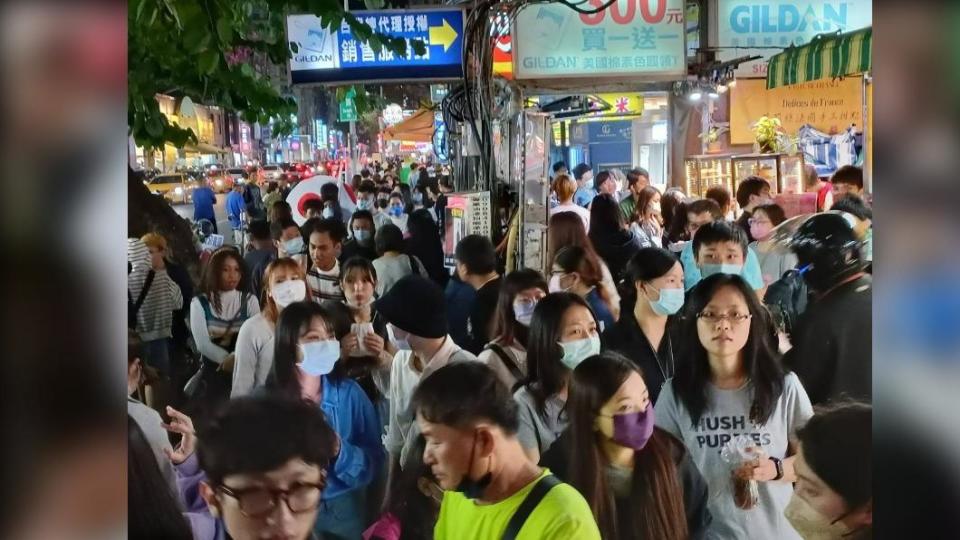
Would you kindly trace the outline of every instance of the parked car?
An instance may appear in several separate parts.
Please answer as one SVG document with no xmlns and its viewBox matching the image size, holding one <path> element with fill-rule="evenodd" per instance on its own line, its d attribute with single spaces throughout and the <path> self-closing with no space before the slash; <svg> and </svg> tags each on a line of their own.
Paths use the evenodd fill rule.
<svg viewBox="0 0 960 540">
<path fill-rule="evenodd" d="M 211 188 L 218 193 L 226 193 L 233 189 L 233 187 L 236 181 L 226 170 L 214 170 L 208 170 L 207 177 Z"/>
<path fill-rule="evenodd" d="M 163 196 L 169 203 L 191 203 L 193 191 L 198 187 L 199 183 L 194 180 L 186 173 L 170 173 L 158 175 L 149 180 L 144 180 L 144 182 L 151 193 Z"/>
<path fill-rule="evenodd" d="M 279 181 L 282 177 L 284 173 L 283 169 L 277 165 L 266 165 L 261 168 L 261 181 L 265 182 L 274 181 Z"/>
</svg>

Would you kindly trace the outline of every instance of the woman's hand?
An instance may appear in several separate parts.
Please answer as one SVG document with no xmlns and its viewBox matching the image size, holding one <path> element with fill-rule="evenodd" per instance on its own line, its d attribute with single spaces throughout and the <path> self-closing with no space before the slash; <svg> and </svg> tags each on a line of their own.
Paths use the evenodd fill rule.
<svg viewBox="0 0 960 540">
<path fill-rule="evenodd" d="M 230 353 L 224 360 L 220 365 L 218 369 L 223 372 L 228 373 L 232 373 L 234 367 L 235 361 L 235 353 Z"/>
<path fill-rule="evenodd" d="M 164 449 L 165 453 L 174 464 L 178 465 L 187 460 L 194 451 L 196 446 L 196 436 L 193 423 L 190 417 L 175 409 L 169 406 L 165 409 L 171 420 L 170 424 L 163 423 L 162 425 L 167 431 L 182 435 L 181 440 L 176 449 Z"/>
<path fill-rule="evenodd" d="M 743 465 L 736 471 L 736 475 L 741 478 L 747 480 L 754 480 L 764 482 L 775 480 L 777 473 L 776 466 L 773 461 L 769 459 L 766 453 L 762 450 L 758 448 L 753 448 L 748 450 L 757 457 L 755 461 Z"/>
<path fill-rule="evenodd" d="M 366 334 L 363 341 L 364 347 L 369 353 L 372 356 L 376 358 L 380 358 L 385 349 L 385 344 L 382 337 L 373 332 L 371 332 Z"/>
<path fill-rule="evenodd" d="M 341 338 L 341 355 L 344 359 L 350 357 L 353 353 L 359 349 L 359 341 L 357 335 L 352 332 Z"/>
</svg>

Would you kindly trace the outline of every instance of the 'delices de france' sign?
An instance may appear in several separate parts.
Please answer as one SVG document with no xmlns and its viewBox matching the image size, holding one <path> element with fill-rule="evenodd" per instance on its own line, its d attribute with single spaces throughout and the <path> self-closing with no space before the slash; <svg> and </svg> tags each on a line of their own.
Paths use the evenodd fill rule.
<svg viewBox="0 0 960 540">
<path fill-rule="evenodd" d="M 684 0 L 619 0 L 605 10 L 594 14 L 581 14 L 561 4 L 531 4 L 519 12 L 513 32 L 514 70 L 516 79 L 595 79 L 599 77 L 617 78 L 662 79 L 666 80 L 683 76 L 686 70 L 684 11 Z M 588 0 L 582 7 L 601 7 L 605 0 Z"/>
<path fill-rule="evenodd" d="M 717 35 L 720 59 L 725 60 L 748 55 L 760 55 L 763 59 L 741 64 L 735 73 L 741 77 L 767 77 L 767 59 L 788 46 L 805 44 L 818 34 L 840 31 L 845 32 L 866 27 L 872 25 L 872 0 L 718 0 L 717 30 L 712 34 Z M 727 49 L 723 47 L 741 47 Z"/>
</svg>

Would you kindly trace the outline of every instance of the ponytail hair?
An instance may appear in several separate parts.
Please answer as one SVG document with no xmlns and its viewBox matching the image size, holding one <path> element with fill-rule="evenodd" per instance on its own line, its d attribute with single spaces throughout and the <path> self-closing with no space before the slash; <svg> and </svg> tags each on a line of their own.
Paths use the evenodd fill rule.
<svg viewBox="0 0 960 540">
<path fill-rule="evenodd" d="M 636 282 L 648 282 L 666 275 L 679 260 L 672 252 L 661 248 L 653 247 L 647 247 L 639 250 L 628 263 L 626 270 L 626 279 L 621 289 L 622 300 L 624 307 L 632 310 L 637 300 Z"/>
</svg>

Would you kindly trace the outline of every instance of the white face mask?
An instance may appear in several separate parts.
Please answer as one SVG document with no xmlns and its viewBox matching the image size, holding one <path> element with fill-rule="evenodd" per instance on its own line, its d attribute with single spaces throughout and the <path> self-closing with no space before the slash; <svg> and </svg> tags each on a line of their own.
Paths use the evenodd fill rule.
<svg viewBox="0 0 960 540">
<path fill-rule="evenodd" d="M 804 540 L 828 540 L 841 539 L 852 531 L 839 519 L 832 521 L 824 516 L 801 497 L 794 493 L 784 511 L 784 516 Z"/>
<path fill-rule="evenodd" d="M 387 324 L 387 328 L 388 338 L 390 342 L 393 346 L 399 350 L 404 351 L 408 351 L 412 350 L 410 345 L 407 339 L 406 339 L 409 334 L 405 334 L 404 338 L 399 338 L 396 336 L 394 326 L 391 324 Z"/>
<path fill-rule="evenodd" d="M 294 279 L 275 284 L 271 289 L 271 296 L 280 308 L 284 308 L 292 303 L 304 300 L 306 297 L 306 283 L 302 280 L 298 279 Z"/>
</svg>

